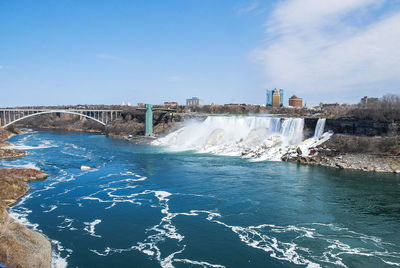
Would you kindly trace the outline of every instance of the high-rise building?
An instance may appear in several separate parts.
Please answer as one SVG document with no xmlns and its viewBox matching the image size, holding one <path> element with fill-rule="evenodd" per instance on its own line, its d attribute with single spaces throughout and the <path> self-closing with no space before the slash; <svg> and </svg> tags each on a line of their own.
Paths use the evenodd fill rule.
<svg viewBox="0 0 400 268">
<path fill-rule="evenodd" d="M 266 95 L 266 106 L 268 107 L 272 106 L 272 90 L 267 90 Z"/>
<path fill-rule="evenodd" d="M 186 106 L 203 106 L 203 100 L 196 97 L 192 97 L 191 99 L 186 99 Z"/>
<path fill-rule="evenodd" d="M 284 96 L 284 92 L 283 89 L 281 89 L 279 90 L 280 100 L 280 107 L 283 107 Z"/>
<path fill-rule="evenodd" d="M 273 107 L 280 107 L 281 102 L 280 97 L 279 91 L 276 88 L 274 91 L 273 89 L 272 99 L 273 97 L 272 106 Z"/>
<path fill-rule="evenodd" d="M 267 90 L 266 97 L 267 95 L 266 102 L 266 106 L 273 107 L 282 107 L 283 105 L 283 99 L 284 93 L 283 89 L 278 90 L 276 89 L 272 90 Z"/>
</svg>

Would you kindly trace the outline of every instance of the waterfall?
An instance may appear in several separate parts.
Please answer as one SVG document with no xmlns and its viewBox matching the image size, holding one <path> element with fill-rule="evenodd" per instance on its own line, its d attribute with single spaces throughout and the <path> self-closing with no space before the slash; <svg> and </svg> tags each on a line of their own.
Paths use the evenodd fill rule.
<svg viewBox="0 0 400 268">
<path fill-rule="evenodd" d="M 209 116 L 203 121 L 191 120 L 182 128 L 168 135 L 153 142 L 153 145 L 158 145 L 167 146 L 171 150 L 177 151 L 194 150 L 205 153 L 211 153 L 220 155 L 239 156 L 262 160 L 279 160 L 289 147 L 299 144 L 303 139 L 304 119 L 300 118 L 262 117 L 252 116 Z"/>
<path fill-rule="evenodd" d="M 314 133 L 314 137 L 320 137 L 324 132 L 325 124 L 326 120 L 325 118 L 322 118 L 318 119 L 315 129 Z"/>
</svg>

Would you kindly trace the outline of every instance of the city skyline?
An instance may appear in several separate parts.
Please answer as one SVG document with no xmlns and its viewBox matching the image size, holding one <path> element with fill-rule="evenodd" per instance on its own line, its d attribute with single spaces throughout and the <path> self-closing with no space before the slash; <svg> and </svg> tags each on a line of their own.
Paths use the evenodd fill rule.
<svg viewBox="0 0 400 268">
<path fill-rule="evenodd" d="M 346 1 L 286 0 L 282 1 L 203 1 L 199 3 L 180 1 L 144 3 L 96 1 L 74 2 L 60 1 L 20 2 L 1 2 L 0 7 L 0 31 L 2 38 L 0 45 L 0 88 L 2 95 L 0 106 L 83 104 L 120 104 L 124 101 L 153 103 L 157 104 L 166 101 L 177 101 L 183 104 L 187 98 L 194 96 L 204 99 L 205 103 L 238 103 L 265 104 L 265 89 L 283 88 L 286 94 L 284 105 L 288 103 L 288 97 L 295 95 L 303 98 L 307 105 L 316 105 L 322 102 L 356 103 L 364 96 L 379 97 L 388 93 L 399 93 L 400 52 L 396 46 L 400 41 L 400 4 L 392 0 L 352 0 Z"/>
</svg>

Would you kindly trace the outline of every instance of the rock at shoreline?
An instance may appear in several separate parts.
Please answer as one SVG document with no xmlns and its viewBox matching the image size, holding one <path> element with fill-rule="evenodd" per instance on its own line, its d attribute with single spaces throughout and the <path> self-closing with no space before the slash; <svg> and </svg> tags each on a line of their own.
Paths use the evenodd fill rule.
<svg viewBox="0 0 400 268">
<path fill-rule="evenodd" d="M 334 134 L 333 136 L 314 147 L 310 147 L 306 155 L 303 150 L 294 150 L 290 151 L 282 157 L 282 161 L 298 162 L 298 163 L 324 166 L 342 169 L 351 169 L 367 171 L 381 172 L 400 173 L 400 155 L 393 153 L 400 151 L 400 145 L 399 138 L 391 137 L 362 137 L 339 134 Z M 307 140 L 302 143 L 309 143 Z"/>
<path fill-rule="evenodd" d="M 45 179 L 48 175 L 40 171 L 33 169 L 5 169 L 0 169 L 0 262 L 11 268 L 18 267 L 31 267 L 46 268 L 51 266 L 51 243 L 41 234 L 31 230 L 20 224 L 13 221 L 9 216 L 6 209 L 12 205 L 29 190 L 27 183 L 33 180 L 40 180 Z"/>
<path fill-rule="evenodd" d="M 16 267 L 36 267 L 41 268 L 50 267 L 51 261 L 51 244 L 42 234 L 35 232 L 12 220 L 9 216 L 5 208 L 0 208 L 0 261 L 11 268 Z"/>
<path fill-rule="evenodd" d="M 28 152 L 19 150 L 18 149 L 0 148 L 0 158 L 15 158 L 25 156 L 29 154 Z"/>
<path fill-rule="evenodd" d="M 0 129 L 0 158 L 13 158 L 25 156 L 29 154 L 28 152 L 16 149 L 9 148 L 7 147 L 12 146 L 12 144 L 3 140 L 7 139 L 14 134 L 10 132 L 3 129 Z M 20 133 L 20 131 L 16 129 L 12 130 L 16 133 Z"/>
</svg>

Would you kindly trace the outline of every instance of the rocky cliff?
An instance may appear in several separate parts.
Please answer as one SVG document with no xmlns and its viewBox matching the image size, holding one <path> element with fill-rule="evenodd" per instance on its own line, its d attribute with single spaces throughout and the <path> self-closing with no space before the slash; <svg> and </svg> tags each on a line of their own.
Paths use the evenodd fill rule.
<svg viewBox="0 0 400 268">
<path fill-rule="evenodd" d="M 11 268 L 16 267 L 50 267 L 51 261 L 51 244 L 42 234 L 35 232 L 12 220 L 9 216 L 6 209 L 14 203 L 30 189 L 26 184 L 32 180 L 43 179 L 47 177 L 47 175 L 39 171 L 31 169 L 0 169 L 0 261 Z"/>
<path fill-rule="evenodd" d="M 11 206 L 30 189 L 26 184 L 33 180 L 40 180 L 45 179 L 48 175 L 40 171 L 32 169 L 10 169 L 0 168 L 0 262 L 11 268 L 23 268 L 27 267 L 42 268 L 50 267 L 51 263 L 51 244 L 42 234 L 35 232 L 12 220 L 7 213 L 7 208 Z M 0 148 L 0 153 L 0 157 L 15 157 L 23 155 L 20 150 L 10 151 L 5 151 L 6 153 L 1 154 L 4 150 Z M 10 135 L 10 133 L 0 130 L 0 134 L 1 140 Z M 2 144 L 6 144 L 4 141 Z"/>
<path fill-rule="evenodd" d="M 331 119 L 327 118 L 325 126 L 325 132 L 330 130 L 338 134 L 344 134 L 362 136 L 400 136 L 400 123 L 396 122 L 388 122 L 373 120 L 366 120 L 368 119 L 361 120 L 346 118 Z M 317 123 L 318 118 L 305 118 L 305 130 L 308 131 L 314 129 Z M 308 132 L 306 132 L 307 137 Z"/>
</svg>

